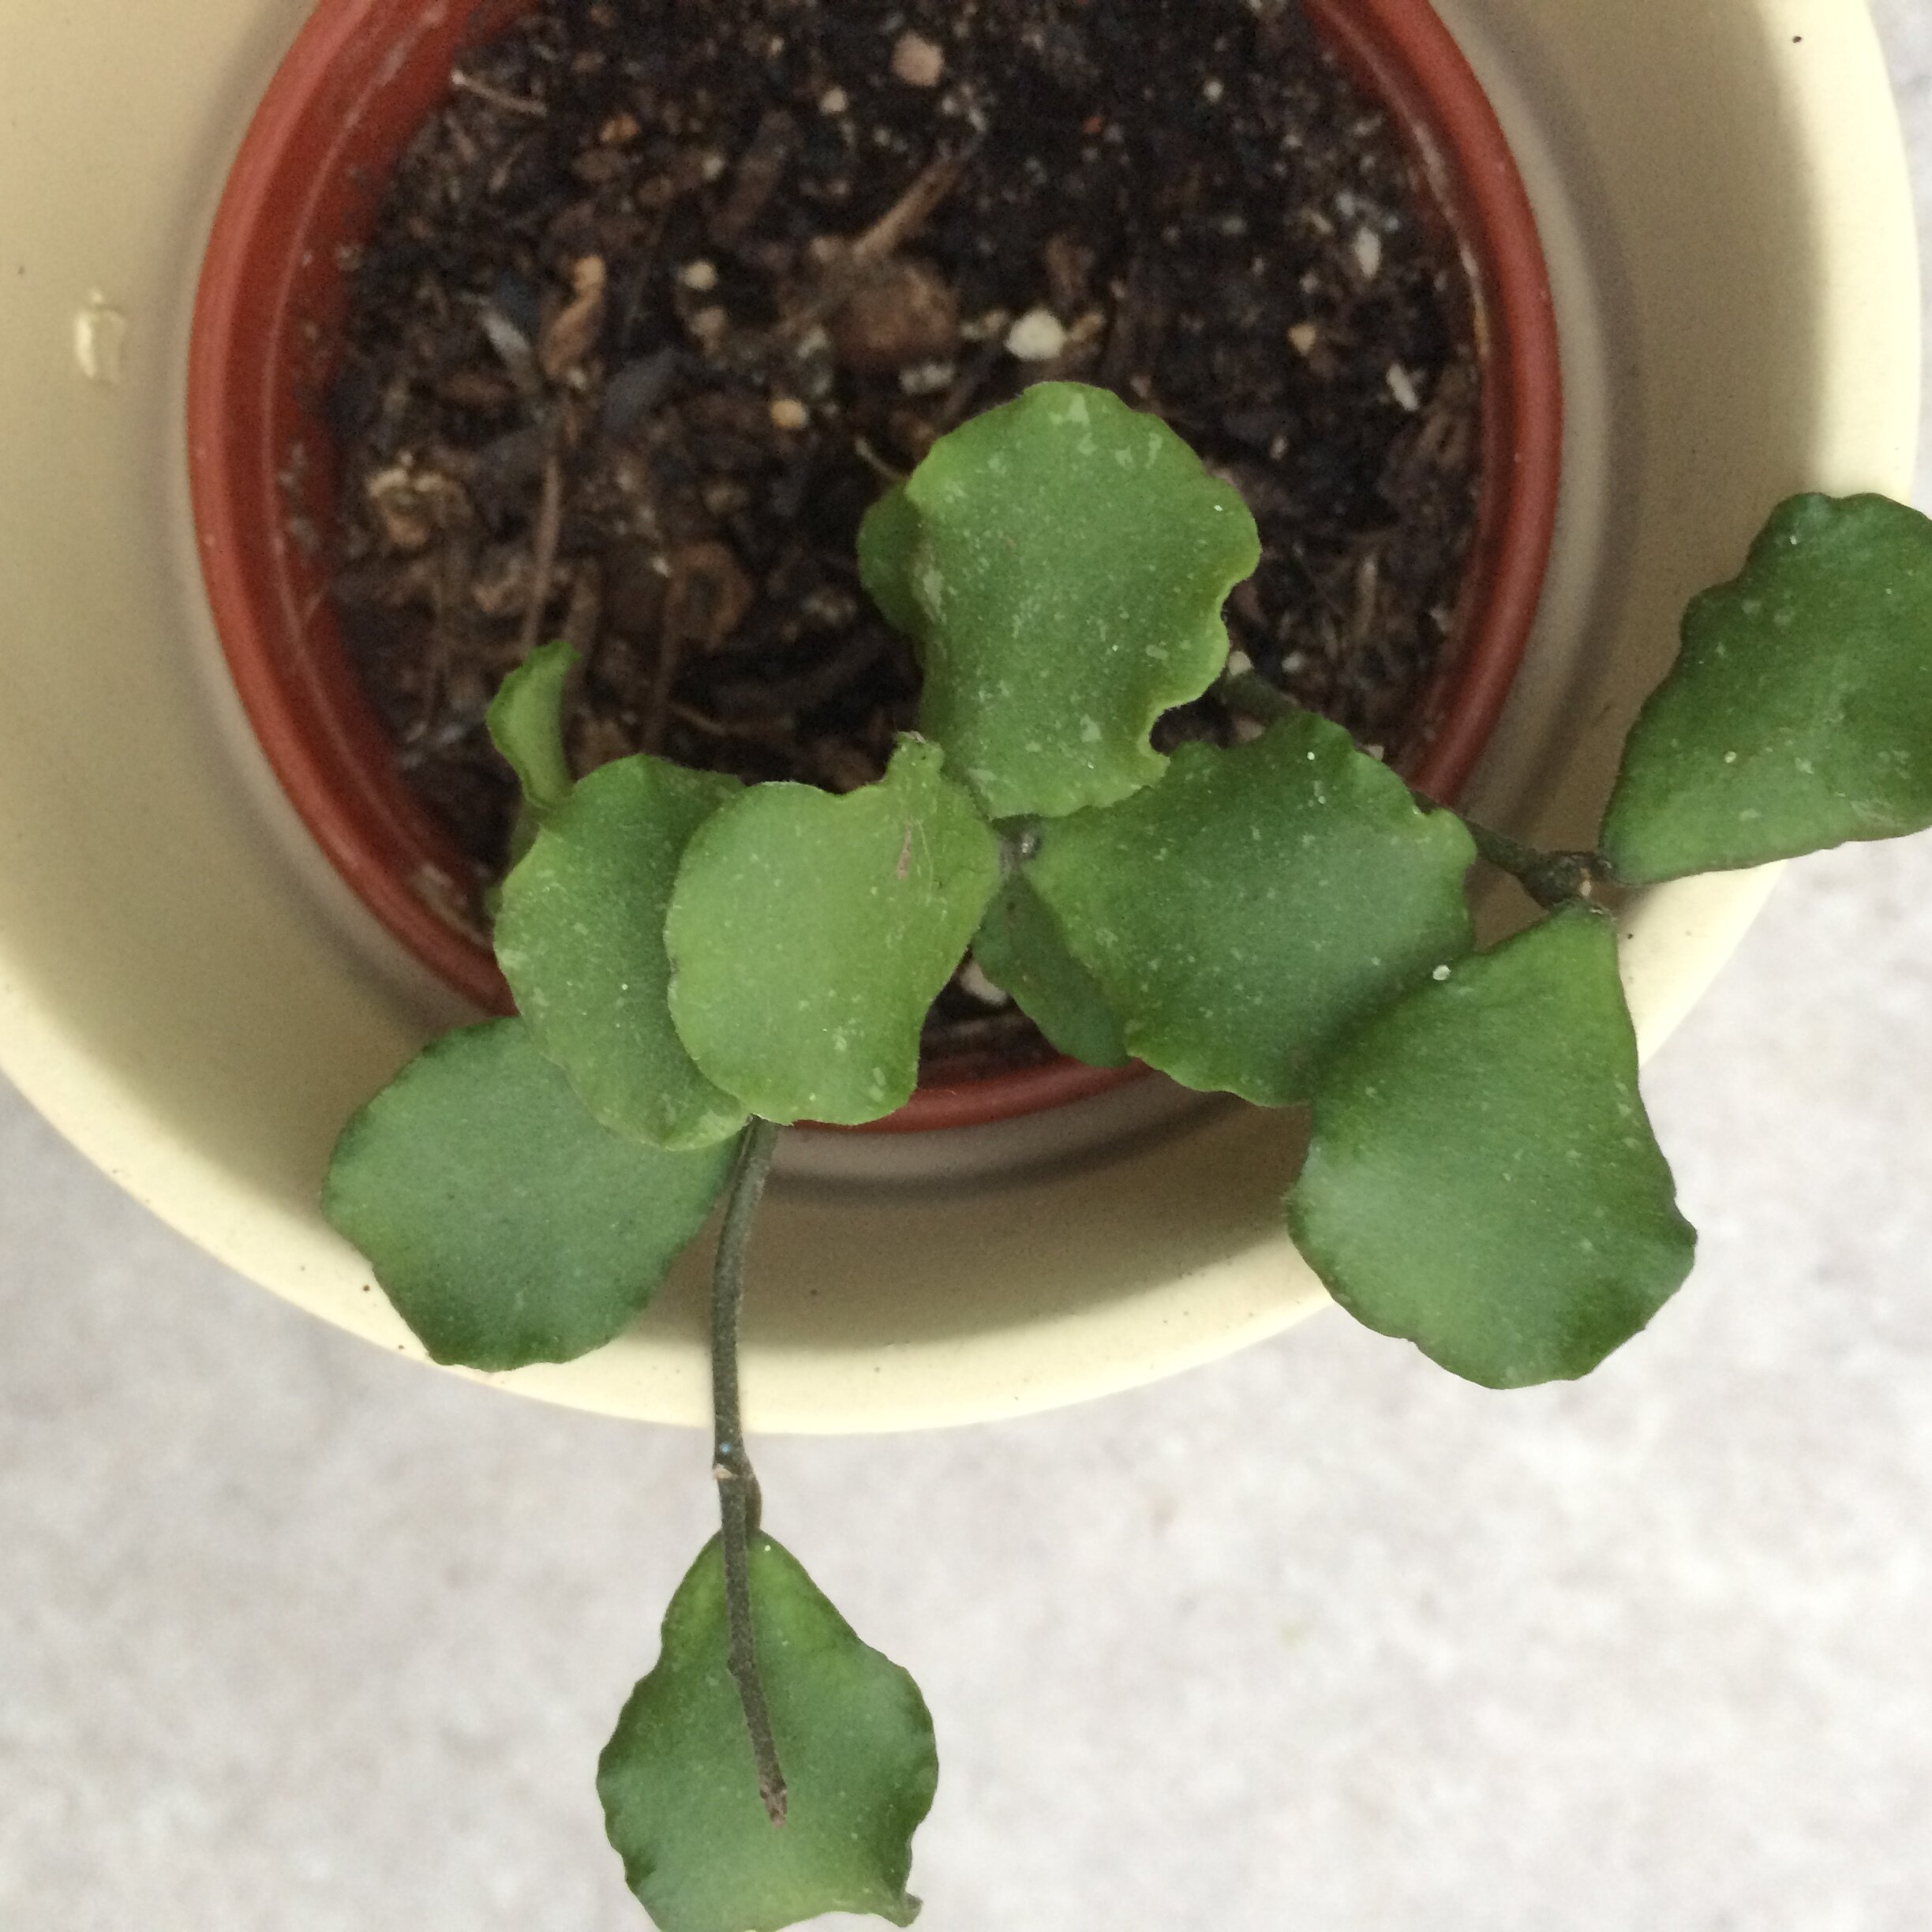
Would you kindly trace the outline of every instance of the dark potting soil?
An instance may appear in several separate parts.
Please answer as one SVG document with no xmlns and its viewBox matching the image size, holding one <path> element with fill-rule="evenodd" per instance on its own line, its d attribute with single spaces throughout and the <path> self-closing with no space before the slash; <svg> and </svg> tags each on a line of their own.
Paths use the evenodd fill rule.
<svg viewBox="0 0 1932 1932">
<path fill-rule="evenodd" d="M 452 96 L 409 149 L 354 275 L 346 353 L 329 405 L 343 465 L 337 605 L 350 652 L 412 787 L 474 863 L 478 897 L 502 868 L 516 796 L 483 724 L 497 683 L 537 641 L 565 635 L 582 656 L 567 726 L 578 773 L 639 749 L 742 775 L 849 789 L 874 780 L 917 711 L 917 667 L 859 588 L 852 552 L 863 510 L 948 428 L 1047 377 L 1099 383 L 1164 418 L 1244 495 L 1260 526 L 1264 561 L 1229 604 L 1231 641 L 1267 679 L 1374 745 L 1396 743 L 1452 625 L 1477 491 L 1478 374 L 1455 245 L 1427 219 L 1398 137 L 1320 49 L 1291 0 L 551 0 L 458 67 Z M 927 1027 L 927 1058 L 1020 1063 L 1046 1050 L 1021 1016 L 970 978 L 947 989 Z M 1163 720 L 1157 743 L 1240 730 L 1211 698 Z"/>
</svg>

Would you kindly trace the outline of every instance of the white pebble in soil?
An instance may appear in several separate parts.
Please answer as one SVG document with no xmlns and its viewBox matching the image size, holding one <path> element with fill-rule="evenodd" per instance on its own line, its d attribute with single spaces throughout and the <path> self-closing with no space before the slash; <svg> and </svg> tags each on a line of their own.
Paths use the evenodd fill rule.
<svg viewBox="0 0 1932 1932">
<path fill-rule="evenodd" d="M 1059 356 L 1065 346 L 1067 331 L 1050 309 L 1037 306 L 1020 316 L 1013 325 L 1006 337 L 1005 348 L 1016 359 L 1027 362 L 1050 362 Z"/>
<path fill-rule="evenodd" d="M 915 33 L 908 32 L 900 36 L 893 50 L 889 67 L 894 77 L 906 85 L 929 89 L 938 85 L 944 72 L 945 56 L 942 50 L 935 43 Z"/>
</svg>

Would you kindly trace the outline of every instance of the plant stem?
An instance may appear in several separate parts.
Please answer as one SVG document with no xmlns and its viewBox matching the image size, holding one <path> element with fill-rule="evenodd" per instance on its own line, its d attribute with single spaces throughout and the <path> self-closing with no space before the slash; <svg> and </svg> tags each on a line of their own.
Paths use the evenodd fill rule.
<svg viewBox="0 0 1932 1932">
<path fill-rule="evenodd" d="M 1464 817 L 1463 821 L 1483 860 L 1514 877 L 1538 904 L 1548 910 L 1593 898 L 1596 886 L 1608 878 L 1605 864 L 1595 852 L 1541 851 Z"/>
<path fill-rule="evenodd" d="M 781 1129 L 772 1122 L 755 1119 L 741 1144 L 716 1257 L 712 1302 L 711 1356 L 714 1436 L 713 1473 L 719 1488 L 728 1631 L 728 1667 L 738 1690 L 752 1750 L 762 1800 L 774 1826 L 784 1823 L 788 1795 L 755 1653 L 749 1580 L 749 1541 L 760 1528 L 760 1489 L 744 1442 L 740 1411 L 738 1354 L 739 1317 L 743 1299 L 745 1257 L 750 1233 Z"/>
<path fill-rule="evenodd" d="M 1458 813 L 1484 860 L 1517 879 L 1530 897 L 1548 910 L 1592 897 L 1596 886 L 1609 880 L 1608 864 L 1596 852 L 1544 852 Z M 1271 724 L 1296 715 L 1303 709 L 1251 670 L 1222 679 L 1219 694 L 1231 708 L 1261 723 Z M 1454 811 L 1411 787 L 1417 803 L 1425 811 Z"/>
<path fill-rule="evenodd" d="M 1277 722 L 1300 714 L 1304 709 L 1251 669 L 1229 676 L 1224 675 L 1217 687 L 1219 695 L 1230 708 L 1262 724 Z"/>
</svg>

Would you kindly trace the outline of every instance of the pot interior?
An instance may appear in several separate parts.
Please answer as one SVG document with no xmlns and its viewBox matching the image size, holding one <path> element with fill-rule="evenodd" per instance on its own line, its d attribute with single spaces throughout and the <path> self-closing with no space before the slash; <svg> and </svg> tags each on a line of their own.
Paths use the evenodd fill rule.
<svg viewBox="0 0 1932 1932">
<path fill-rule="evenodd" d="M 328 402 L 347 296 L 343 265 L 369 237 L 387 175 L 419 125 L 447 95 L 451 64 L 528 11 L 528 0 L 427 10 L 380 0 L 346 0 L 319 8 L 277 72 L 231 173 L 202 276 L 189 390 L 191 461 L 204 571 L 236 686 L 271 768 L 335 869 L 400 945 L 475 1006 L 503 1013 L 511 1005 L 476 915 L 474 866 L 409 788 L 377 714 L 354 677 L 329 591 L 339 474 Z M 1443 653 L 1391 757 L 1423 789 L 1447 798 L 1460 792 L 1501 709 L 1533 621 L 1555 513 L 1561 443 L 1561 398 L 1553 316 L 1533 215 L 1496 118 L 1455 43 L 1423 0 L 1310 0 L 1310 17 L 1368 95 L 1383 103 L 1414 159 L 1422 215 L 1465 266 L 1481 370 L 1480 492 L 1470 556 Z M 1014 1118 L 1103 1094 L 1122 1084 L 1122 1073 L 1059 1060 L 987 1075 L 938 1065 L 884 1131 L 943 1129 Z"/>
</svg>

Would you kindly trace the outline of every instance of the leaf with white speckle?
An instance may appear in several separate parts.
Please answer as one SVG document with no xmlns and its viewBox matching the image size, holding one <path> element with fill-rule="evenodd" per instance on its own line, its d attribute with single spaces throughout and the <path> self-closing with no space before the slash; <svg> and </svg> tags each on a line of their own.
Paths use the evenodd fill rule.
<svg viewBox="0 0 1932 1932">
<path fill-rule="evenodd" d="M 1625 881 L 1646 884 L 1702 871 L 1750 867 L 1850 841 L 1897 837 L 1932 826 L 1932 522 L 1915 510 L 1874 496 L 1839 500 L 1814 496 L 1793 499 L 1776 511 L 1737 579 L 1698 597 L 1687 612 L 1677 665 L 1647 702 L 1631 733 L 1601 833 L 1601 848 Z"/>
<path fill-rule="evenodd" d="M 1207 476 L 1198 459 L 1166 425 L 1097 388 L 1048 382 L 942 438 L 905 485 L 875 505 L 860 538 L 863 575 L 882 609 L 919 646 L 925 675 L 919 725 L 993 818 L 1059 814 L 1120 799 L 1158 778 L 1166 762 L 1148 741 L 1159 715 L 1199 695 L 1219 672 L 1228 650 L 1220 609 L 1230 589 L 1254 570 L 1260 552 L 1253 520 L 1233 489 Z"/>
<path fill-rule="evenodd" d="M 346 1125 L 335 1149 L 322 1199 L 325 1217 L 370 1260 L 379 1282 L 434 1360 L 490 1371 L 571 1359 L 612 1339 L 636 1317 L 680 1250 L 698 1232 L 728 1175 L 734 1149 L 728 1141 L 691 1152 L 672 1153 L 612 1134 L 588 1114 L 560 1069 L 537 1050 L 521 1021 L 500 1020 L 454 1032 L 429 1046 Z"/>
<path fill-rule="evenodd" d="M 600 1762 L 597 1783 L 610 1840 L 623 1859 L 627 1881 L 662 1932 L 769 1932 L 833 1911 L 874 1914 L 901 1926 L 915 1919 L 920 1902 L 907 1893 L 912 1834 L 931 1807 L 938 1766 L 930 1716 L 910 1675 L 862 1641 L 788 1552 L 766 1535 L 752 1537 L 747 1560 L 754 1641 L 788 1798 L 785 1822 L 774 1826 L 762 1804 L 742 1709 L 729 1672 L 724 1568 L 717 1539 L 708 1544 L 678 1589 L 665 1618 L 661 1657 L 631 1694 Z"/>
<path fill-rule="evenodd" d="M 1161 783 L 1118 804 L 1045 824 L 1024 876 L 1123 1028 L 1126 1049 L 1185 1084 L 1280 1106 L 1305 1098 L 1319 1059 L 1350 1025 L 1473 943 L 1462 886 L 1474 848 L 1453 814 L 1420 811 L 1402 781 L 1329 722 L 1307 713 L 1279 721 L 1253 742 L 1229 751 L 1184 744 Z"/>
<path fill-rule="evenodd" d="M 746 1119 L 744 1107 L 703 1076 L 685 1050 L 671 1020 L 664 925 L 679 867 L 691 838 L 710 815 L 743 792 L 739 780 L 639 755 L 615 761 L 587 776 L 545 820 L 530 850 L 505 880 L 494 936 L 498 960 L 537 1046 L 564 1069 L 593 1116 L 610 1129 L 675 1149 L 699 1146 L 736 1134 Z"/>
<path fill-rule="evenodd" d="M 919 1033 L 927 1009 L 955 970 L 998 880 L 998 843 L 964 791 L 944 774 L 938 747 L 903 738 L 882 781 L 840 798 L 796 784 L 754 787 L 713 816 L 691 840 L 673 892 L 665 934 L 673 971 L 670 1010 L 686 1050 L 710 1080 L 765 1119 L 856 1125 L 886 1115 L 909 1098 L 916 1079 Z"/>
<path fill-rule="evenodd" d="M 1582 1376 L 1646 1325 L 1686 1278 L 1694 1256 L 1695 1234 L 1676 1209 L 1672 1175 L 1653 1136 L 1638 1093 L 1635 1039 L 1619 985 L 1614 923 L 1600 911 L 1572 907 L 1418 989 L 1365 1024 L 1324 1066 L 1314 1099 L 1310 1152 L 1287 1203 L 1290 1230 L 1304 1254 L 1339 1303 L 1376 1331 L 1411 1340 L 1440 1365 L 1487 1387 L 1512 1387 Z"/>
</svg>

